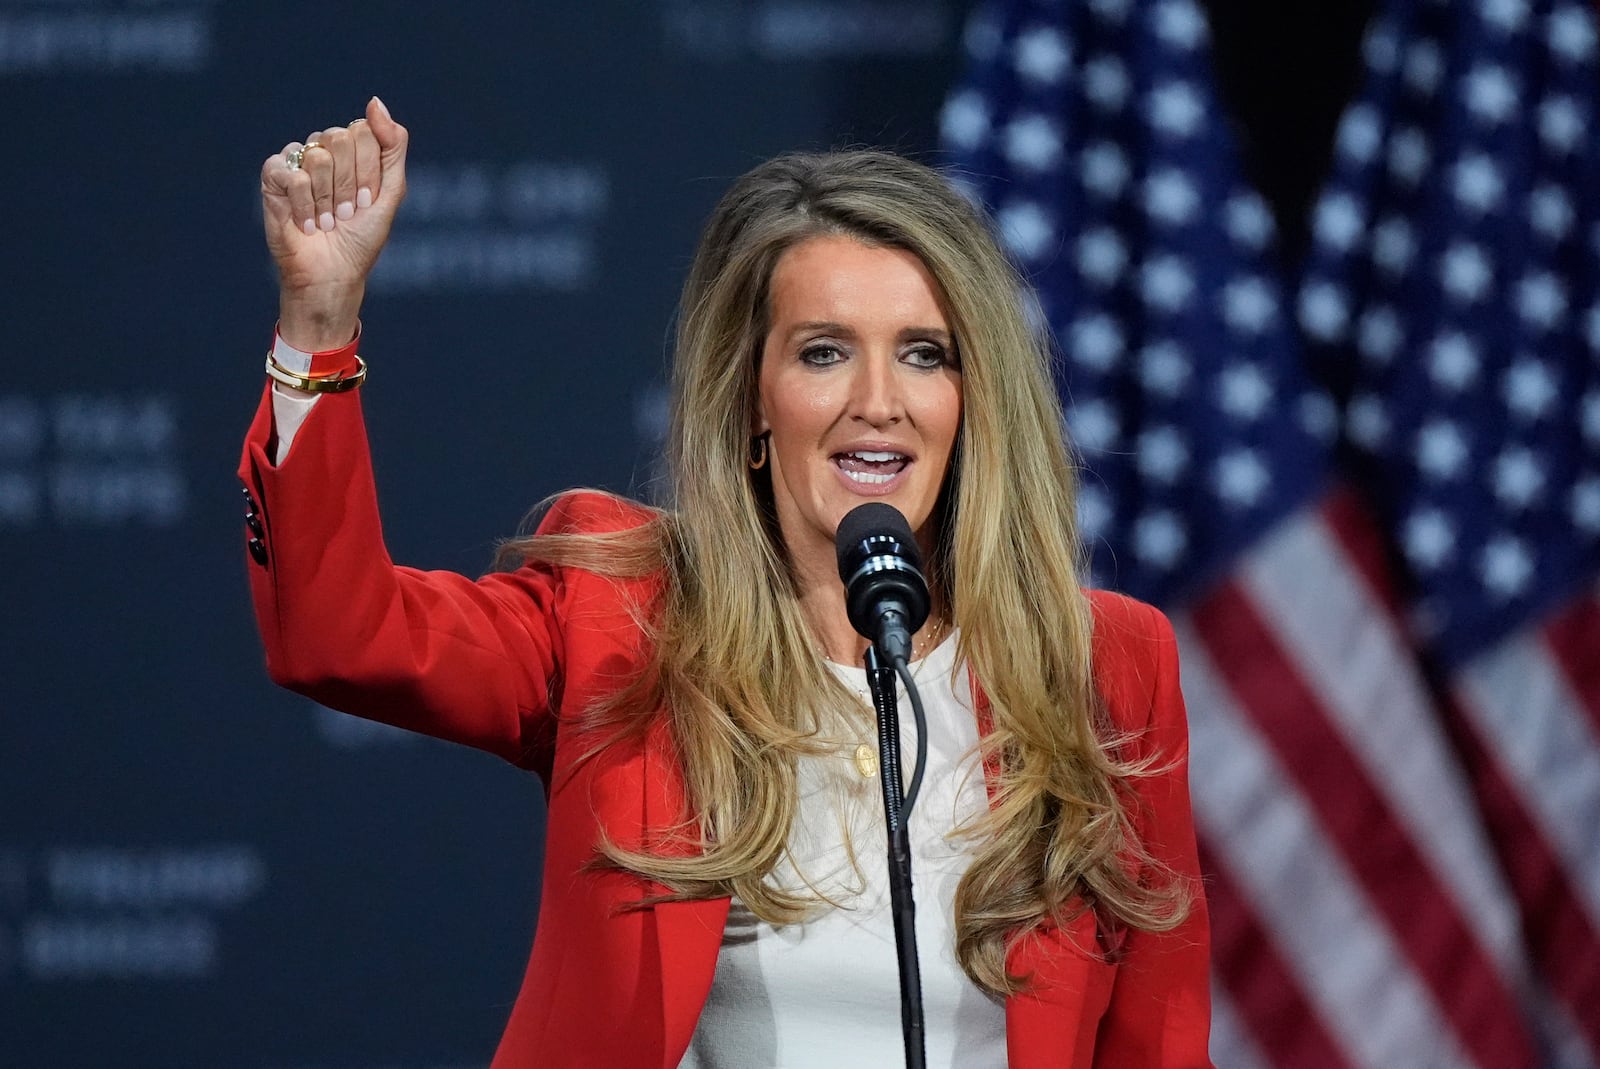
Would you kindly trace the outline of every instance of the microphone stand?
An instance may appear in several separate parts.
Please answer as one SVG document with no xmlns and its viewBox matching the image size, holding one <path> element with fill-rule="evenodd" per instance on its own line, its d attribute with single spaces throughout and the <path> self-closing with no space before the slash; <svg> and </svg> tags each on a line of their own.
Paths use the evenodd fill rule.
<svg viewBox="0 0 1600 1069">
<path fill-rule="evenodd" d="M 880 773 L 888 837 L 888 869 L 891 905 L 899 971 L 903 1039 L 906 1069 L 923 1069 L 925 1062 L 924 1022 L 915 926 L 915 905 L 912 891 L 911 854 L 908 823 L 926 762 L 926 726 L 920 699 L 903 659 L 892 667 L 884 666 L 875 644 L 869 645 L 863 661 L 877 719 Z M 897 671 L 906 684 L 918 728 L 918 757 L 909 792 L 902 794 L 899 727 L 895 681 Z"/>
</svg>

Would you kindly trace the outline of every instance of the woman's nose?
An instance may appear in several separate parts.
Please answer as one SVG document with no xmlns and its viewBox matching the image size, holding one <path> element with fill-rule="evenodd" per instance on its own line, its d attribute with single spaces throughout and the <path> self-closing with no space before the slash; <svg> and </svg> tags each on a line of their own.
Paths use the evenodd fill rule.
<svg viewBox="0 0 1600 1069">
<path fill-rule="evenodd" d="M 871 354 L 857 361 L 857 373 L 852 384 L 852 414 L 870 425 L 882 426 L 894 423 L 903 415 L 903 402 L 892 356 Z"/>
</svg>

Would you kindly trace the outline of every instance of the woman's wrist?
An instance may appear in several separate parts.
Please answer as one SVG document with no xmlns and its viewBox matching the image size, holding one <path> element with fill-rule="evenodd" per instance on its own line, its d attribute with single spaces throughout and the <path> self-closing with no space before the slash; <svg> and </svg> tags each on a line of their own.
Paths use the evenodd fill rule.
<svg viewBox="0 0 1600 1069">
<path fill-rule="evenodd" d="M 354 291 L 339 294 L 303 295 L 282 294 L 277 334 L 290 345 L 307 352 L 319 352 L 344 347 L 354 338 L 359 327 L 359 313 L 364 287 L 358 287 Z"/>
</svg>

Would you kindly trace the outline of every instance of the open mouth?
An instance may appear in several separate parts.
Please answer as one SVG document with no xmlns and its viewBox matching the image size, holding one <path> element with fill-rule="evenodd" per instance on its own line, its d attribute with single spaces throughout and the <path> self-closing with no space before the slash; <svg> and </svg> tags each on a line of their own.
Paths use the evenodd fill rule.
<svg viewBox="0 0 1600 1069">
<path fill-rule="evenodd" d="M 909 465 L 911 458 L 899 452 L 858 450 L 835 454 L 832 459 L 837 468 L 848 478 L 854 482 L 865 485 L 881 485 L 889 482 Z"/>
</svg>

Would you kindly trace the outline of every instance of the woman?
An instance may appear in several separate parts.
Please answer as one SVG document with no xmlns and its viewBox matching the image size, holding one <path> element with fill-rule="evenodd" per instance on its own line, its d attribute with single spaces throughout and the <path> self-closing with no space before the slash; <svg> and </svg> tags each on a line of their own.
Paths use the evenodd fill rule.
<svg viewBox="0 0 1600 1069">
<path fill-rule="evenodd" d="M 880 152 L 778 158 L 739 179 L 709 221 L 683 294 L 675 362 L 669 510 L 586 491 L 555 498 L 535 535 L 506 545 L 507 570 L 474 580 L 392 566 L 383 550 L 359 403 L 355 339 L 362 291 L 404 192 L 406 132 L 374 98 L 364 119 L 268 157 L 261 175 L 267 238 L 282 278 L 273 378 L 243 452 L 253 596 L 272 678 L 330 706 L 484 748 L 540 773 L 550 794 L 541 915 L 527 973 L 494 1065 L 896 1065 L 901 1035 L 869 750 L 871 713 L 853 688 L 865 643 L 849 625 L 833 555 L 834 528 L 853 505 L 883 499 L 905 513 L 929 561 L 934 610 L 916 638 L 918 677 L 930 709 L 930 778 L 911 825 L 917 855 L 918 923 L 931 1066 L 1207 1066 L 1207 935 L 1186 786 L 1187 745 L 1171 628 L 1148 606 L 1079 588 L 1070 465 L 1044 351 L 1018 307 L 1018 282 L 974 212 L 932 170 Z"/>
</svg>

